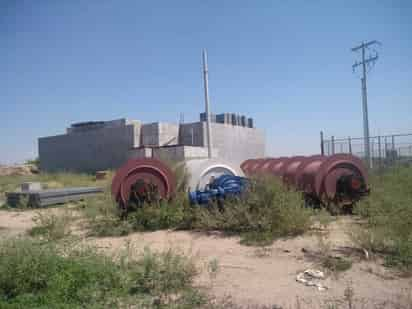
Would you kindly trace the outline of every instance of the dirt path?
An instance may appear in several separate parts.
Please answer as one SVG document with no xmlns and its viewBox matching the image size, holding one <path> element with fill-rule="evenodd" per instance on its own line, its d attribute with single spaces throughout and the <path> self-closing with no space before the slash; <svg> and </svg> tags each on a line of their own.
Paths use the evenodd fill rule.
<svg viewBox="0 0 412 309">
<path fill-rule="evenodd" d="M 204 270 L 198 279 L 199 284 L 210 288 L 211 294 L 219 298 L 231 296 L 234 302 L 242 304 L 248 303 L 265 305 L 274 304 L 288 306 L 296 303 L 299 297 L 300 302 L 312 308 L 316 308 L 319 303 L 332 299 L 342 298 L 345 290 L 349 287 L 353 289 L 355 298 L 375 303 L 379 303 L 397 298 L 399 294 L 405 298 L 412 288 L 412 278 L 399 278 L 381 265 L 379 261 L 365 261 L 353 256 L 350 258 L 355 261 L 351 269 L 337 276 L 331 275 L 322 283 L 329 288 L 325 291 L 319 291 L 314 287 L 309 287 L 296 282 L 296 274 L 308 268 L 317 267 L 316 260 L 309 258 L 307 252 L 319 250 L 320 244 L 329 244 L 331 250 L 350 247 L 350 241 L 344 231 L 349 228 L 353 220 L 349 218 L 341 218 L 329 225 L 328 232 L 322 242 L 319 233 L 310 233 L 296 238 L 276 241 L 273 245 L 264 248 L 248 247 L 239 244 L 239 237 L 223 237 L 220 233 L 208 234 L 179 231 L 161 231 L 146 233 L 134 233 L 126 237 L 88 238 L 84 240 L 88 243 L 93 244 L 113 255 L 128 244 L 140 250 L 147 246 L 157 250 L 178 249 L 195 257 Z M 30 211 L 22 212 L 0 211 L 0 235 L 16 235 L 22 233 L 33 225 L 32 219 L 36 212 Z M 208 265 L 216 260 L 219 270 L 213 279 L 206 270 Z"/>
</svg>

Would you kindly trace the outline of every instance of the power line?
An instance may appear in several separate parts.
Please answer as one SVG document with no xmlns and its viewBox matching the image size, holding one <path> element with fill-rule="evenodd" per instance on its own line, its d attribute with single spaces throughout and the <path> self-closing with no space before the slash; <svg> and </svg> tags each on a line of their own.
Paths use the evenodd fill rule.
<svg viewBox="0 0 412 309">
<path fill-rule="evenodd" d="M 365 158 L 367 161 L 370 168 L 372 168 L 372 159 L 370 155 L 369 125 L 368 115 L 367 98 L 366 74 L 366 65 L 373 65 L 377 61 L 378 57 L 378 52 L 374 51 L 375 55 L 369 55 L 368 58 L 365 58 L 365 52 L 370 46 L 377 45 L 381 45 L 381 43 L 375 40 L 367 42 L 362 42 L 362 44 L 351 49 L 351 51 L 356 52 L 360 50 L 362 51 L 362 61 L 356 61 L 352 66 L 353 72 L 358 66 L 362 66 L 362 76 L 361 80 L 362 88 L 362 100 L 363 116 L 364 138 L 364 146 Z"/>
</svg>

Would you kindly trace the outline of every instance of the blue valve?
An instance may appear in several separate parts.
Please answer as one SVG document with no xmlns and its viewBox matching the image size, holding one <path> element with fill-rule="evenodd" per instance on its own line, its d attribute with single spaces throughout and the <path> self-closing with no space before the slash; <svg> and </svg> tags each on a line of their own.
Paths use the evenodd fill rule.
<svg viewBox="0 0 412 309">
<path fill-rule="evenodd" d="M 193 204 L 208 204 L 210 200 L 220 199 L 224 199 L 229 196 L 237 196 L 241 194 L 246 188 L 249 182 L 248 179 L 243 177 L 230 175 L 222 175 L 212 180 L 206 187 L 205 190 L 201 191 L 199 190 L 193 191 L 188 194 L 190 202 Z"/>
</svg>

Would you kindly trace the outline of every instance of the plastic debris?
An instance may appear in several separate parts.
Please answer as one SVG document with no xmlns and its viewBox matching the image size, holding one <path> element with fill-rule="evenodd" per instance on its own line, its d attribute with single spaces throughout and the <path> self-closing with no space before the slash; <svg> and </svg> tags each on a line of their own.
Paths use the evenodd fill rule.
<svg viewBox="0 0 412 309">
<path fill-rule="evenodd" d="M 327 286 L 326 286 L 319 282 L 319 280 L 321 280 L 325 279 L 325 276 L 323 272 L 318 270 L 312 269 L 308 269 L 303 272 L 299 273 L 296 278 L 296 281 L 301 283 L 307 286 L 312 286 L 316 287 L 319 291 L 324 291 L 328 289 Z"/>
</svg>

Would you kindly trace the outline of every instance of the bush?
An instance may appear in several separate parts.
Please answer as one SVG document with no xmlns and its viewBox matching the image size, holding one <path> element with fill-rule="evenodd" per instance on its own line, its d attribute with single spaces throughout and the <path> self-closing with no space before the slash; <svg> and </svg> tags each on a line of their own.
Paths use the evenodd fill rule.
<svg viewBox="0 0 412 309">
<path fill-rule="evenodd" d="M 123 236 L 128 234 L 132 231 L 132 227 L 128 222 L 121 219 L 119 210 L 116 204 L 111 197 L 110 189 L 107 187 L 103 194 L 88 198 L 80 206 L 86 218 L 85 227 L 88 231 L 88 235 L 101 237 L 110 236 Z"/>
<path fill-rule="evenodd" d="M 304 207 L 304 203 L 300 193 L 291 190 L 287 190 L 277 179 L 271 178 L 266 178 L 258 181 L 254 181 L 249 191 L 243 197 L 224 201 L 224 209 L 220 210 L 215 204 L 210 207 L 194 207 L 188 209 L 189 215 L 186 215 L 185 227 L 206 230 L 221 230 L 230 233 L 241 234 L 243 244 L 260 244 L 265 245 L 272 242 L 276 237 L 293 236 L 298 235 L 306 231 L 310 227 L 311 223 L 310 217 L 312 211 Z"/>
<path fill-rule="evenodd" d="M 128 307 L 129 302 L 139 308 L 161 308 L 165 306 L 180 308 L 195 308 L 207 300 L 202 293 L 194 289 L 192 285 L 196 270 L 192 261 L 188 258 L 170 250 L 164 253 L 154 253 L 147 249 L 142 255 L 133 260 L 127 252 L 118 263 L 90 248 L 61 250 L 49 243 L 41 244 L 34 241 L 18 239 L 0 243 L 0 308 L 115 308 Z"/>
<path fill-rule="evenodd" d="M 397 265 L 412 271 L 412 167 L 398 167 L 387 171 L 382 174 L 376 174 L 371 176 L 371 193 L 369 197 L 359 203 L 356 209 L 357 213 L 367 219 L 367 231 L 357 238 L 367 240 L 365 247 L 376 252 L 381 252 L 386 254 L 386 261 L 388 265 Z"/>
<path fill-rule="evenodd" d="M 242 198 L 225 199 L 223 209 L 216 204 L 206 205 L 190 205 L 183 185 L 172 200 L 143 205 L 130 212 L 124 220 L 120 219 L 116 204 L 108 192 L 104 195 L 88 200 L 84 209 L 89 220 L 90 234 L 97 236 L 113 236 L 124 235 L 131 231 L 152 231 L 162 229 L 174 229 L 220 230 L 230 234 L 241 234 L 243 244 L 268 244 L 278 237 L 299 235 L 307 230 L 311 224 L 310 218 L 312 211 L 305 208 L 301 193 L 291 190 L 287 190 L 276 178 L 267 178 L 254 181 L 249 190 Z"/>
<path fill-rule="evenodd" d="M 91 251 L 73 252 L 66 257 L 59 255 L 57 249 L 51 245 L 41 245 L 35 242 L 26 240 L 14 240 L 1 243 L 0 252 L 0 301 L 1 307 L 18 308 L 26 307 L 35 308 L 72 308 L 73 306 L 108 305 L 121 288 L 122 279 L 115 264 L 110 260 Z"/>
</svg>

